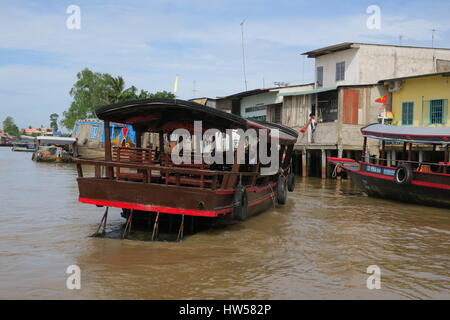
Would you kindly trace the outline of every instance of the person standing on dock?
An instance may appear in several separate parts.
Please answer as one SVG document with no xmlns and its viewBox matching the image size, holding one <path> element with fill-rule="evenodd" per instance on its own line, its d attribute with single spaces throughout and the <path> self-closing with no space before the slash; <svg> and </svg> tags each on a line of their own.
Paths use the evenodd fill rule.
<svg viewBox="0 0 450 320">
<path fill-rule="evenodd" d="M 317 127 L 318 122 L 318 118 L 313 111 L 309 116 L 310 117 L 309 121 L 311 128 L 311 142 L 314 143 L 314 133 Z"/>
</svg>

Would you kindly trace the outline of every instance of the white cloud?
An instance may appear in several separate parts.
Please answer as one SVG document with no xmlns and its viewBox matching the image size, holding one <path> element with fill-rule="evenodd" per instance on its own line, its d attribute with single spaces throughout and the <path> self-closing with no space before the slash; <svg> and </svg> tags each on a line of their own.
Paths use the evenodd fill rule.
<svg viewBox="0 0 450 320">
<path fill-rule="evenodd" d="M 60 12 L 28 9 L 13 4 L 3 5 L 0 11 L 0 47 L 44 51 L 58 54 L 64 66 L 5 66 L 0 68 L 0 97 L 5 102 L 0 108 L 2 118 L 7 111 L 16 114 L 20 109 L 34 116 L 29 119 L 36 126 L 47 120 L 49 113 L 67 110 L 70 100 L 68 92 L 75 79 L 76 73 L 86 66 L 96 71 L 122 75 L 128 84 L 151 91 L 171 90 L 176 73 L 180 75 L 180 98 L 192 98 L 193 80 L 196 81 L 197 95 L 206 96 L 226 95 L 243 89 L 240 23 L 242 16 L 220 19 L 210 19 L 206 16 L 171 10 L 160 11 L 149 8 L 141 8 L 136 4 L 128 5 L 93 5 L 88 2 L 81 5 L 81 30 L 68 30 L 65 23 L 68 16 L 62 4 Z M 282 16 L 259 16 L 248 19 L 245 24 L 245 45 L 249 88 L 262 87 L 263 77 L 267 87 L 275 81 L 311 81 L 313 76 L 312 61 L 305 61 L 304 77 L 302 73 L 303 59 L 300 52 L 345 41 L 396 42 L 399 35 L 403 35 L 403 44 L 424 44 L 431 36 L 431 29 L 438 29 L 436 36 L 437 45 L 449 39 L 450 24 L 445 20 L 436 21 L 382 13 L 382 29 L 374 31 L 366 28 L 367 16 L 364 11 L 349 15 L 320 16 L 304 13 Z M 212 1 L 207 4 L 210 10 L 223 8 L 221 1 Z M 39 108 L 44 108 L 46 113 L 32 113 Z M 195 1 L 191 6 L 204 6 Z M 27 118 L 26 122 L 19 125 L 24 126 L 29 124 Z"/>
</svg>

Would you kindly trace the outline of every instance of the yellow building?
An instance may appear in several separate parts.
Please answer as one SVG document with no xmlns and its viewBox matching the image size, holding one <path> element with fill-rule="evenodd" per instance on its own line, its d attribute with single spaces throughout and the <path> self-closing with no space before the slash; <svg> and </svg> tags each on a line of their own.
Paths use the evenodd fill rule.
<svg viewBox="0 0 450 320">
<path fill-rule="evenodd" d="M 450 72 L 445 72 L 441 73 L 437 73 L 384 80 L 384 84 L 387 85 L 392 93 L 392 106 L 393 120 L 391 124 L 401 126 L 450 126 L 450 122 L 448 110 L 448 102 L 450 98 Z"/>
</svg>

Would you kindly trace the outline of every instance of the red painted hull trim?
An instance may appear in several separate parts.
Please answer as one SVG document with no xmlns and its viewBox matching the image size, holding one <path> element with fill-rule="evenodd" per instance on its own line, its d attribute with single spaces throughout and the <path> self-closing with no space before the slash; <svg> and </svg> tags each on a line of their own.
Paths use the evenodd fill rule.
<svg viewBox="0 0 450 320">
<path fill-rule="evenodd" d="M 100 200 L 84 198 L 79 197 L 79 201 L 83 203 L 97 205 L 137 210 L 157 212 L 172 214 L 181 214 L 195 216 L 212 217 L 216 217 L 223 214 L 231 213 L 232 209 L 226 209 L 218 211 L 212 211 L 189 209 L 175 208 L 169 207 L 165 207 L 150 205 L 146 205 L 131 203 L 114 201 Z"/>
</svg>

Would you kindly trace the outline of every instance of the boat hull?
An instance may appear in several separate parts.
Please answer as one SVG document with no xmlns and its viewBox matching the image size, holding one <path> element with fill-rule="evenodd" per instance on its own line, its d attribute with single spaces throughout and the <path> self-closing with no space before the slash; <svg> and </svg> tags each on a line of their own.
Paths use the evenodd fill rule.
<svg viewBox="0 0 450 320">
<path fill-rule="evenodd" d="M 350 177 L 359 188 L 370 196 L 374 197 L 383 198 L 405 202 L 437 207 L 450 208 L 450 189 L 448 185 L 431 182 L 423 181 L 424 179 L 417 179 L 419 174 L 415 174 L 415 179 L 409 184 L 404 185 L 396 183 L 393 178 L 389 179 L 364 172 L 351 170 L 347 170 Z"/>
<path fill-rule="evenodd" d="M 79 194 L 79 201 L 85 203 L 100 206 L 104 206 L 138 210 L 142 211 L 208 217 L 217 217 L 232 214 L 233 206 L 234 190 L 209 190 L 198 188 L 194 188 L 171 185 L 157 184 L 146 184 L 127 181 L 122 181 L 97 178 L 78 178 Z M 247 189 L 248 204 L 248 215 L 254 215 L 274 206 L 276 194 L 276 182 L 265 186 L 255 187 Z"/>
</svg>

